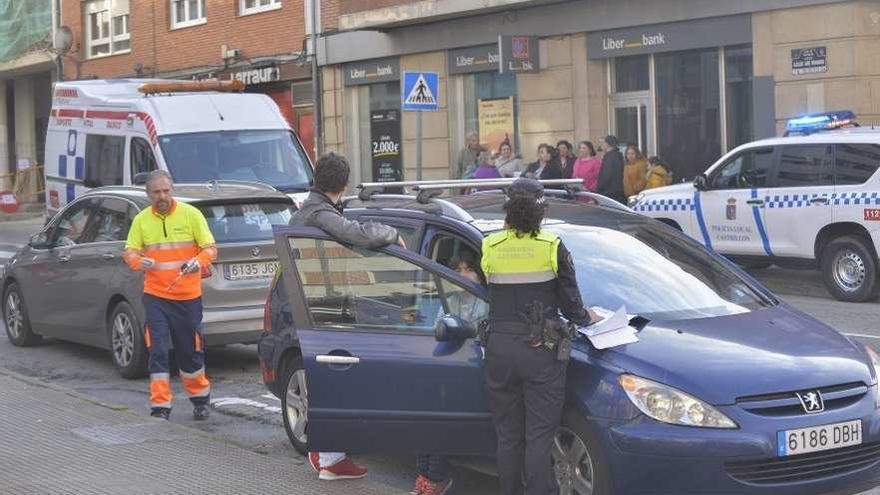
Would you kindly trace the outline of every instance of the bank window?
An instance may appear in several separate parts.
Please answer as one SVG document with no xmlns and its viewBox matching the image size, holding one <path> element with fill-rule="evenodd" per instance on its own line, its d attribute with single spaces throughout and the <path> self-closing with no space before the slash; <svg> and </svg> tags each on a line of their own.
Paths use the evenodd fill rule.
<svg viewBox="0 0 880 495">
<path fill-rule="evenodd" d="M 171 0 L 171 25 L 172 29 L 185 27 L 202 24 L 206 22 L 205 9 L 205 0 Z"/>
<path fill-rule="evenodd" d="M 623 92 L 642 91 L 646 91 L 650 89 L 649 55 L 622 57 L 614 59 L 614 92 L 619 93 Z"/>
<path fill-rule="evenodd" d="M 141 173 L 148 173 L 158 168 L 149 142 L 142 138 L 135 137 L 131 139 L 130 150 L 130 175 L 133 183 L 135 175 Z"/>
<path fill-rule="evenodd" d="M 500 145 L 505 139 L 512 145 L 515 154 L 518 153 L 517 142 L 517 89 L 515 73 L 508 73 L 501 74 L 494 72 L 481 72 L 465 77 L 464 109 L 465 113 L 465 132 L 463 136 L 471 132 L 478 132 L 482 145 L 497 153 Z M 510 107 L 512 107 L 512 118 L 492 118 L 499 115 L 511 115 Z"/>
<path fill-rule="evenodd" d="M 240 0 L 240 15 L 246 15 L 253 14 L 281 8 L 281 0 Z"/>
<path fill-rule="evenodd" d="M 830 161 L 830 145 L 788 145 L 779 147 L 779 160 L 774 187 L 805 187 L 827 185 L 832 185 L 832 179 Z"/>
<path fill-rule="evenodd" d="M 437 276 L 412 263 L 386 253 L 346 247 L 334 241 L 298 238 L 289 240 L 299 278 L 313 322 L 317 327 L 334 328 L 356 328 L 384 333 L 417 333 L 432 336 L 435 323 L 444 311 L 444 305 L 437 283 Z"/>
<path fill-rule="evenodd" d="M 123 172 L 125 137 L 91 134 L 86 137 L 85 170 L 84 184 L 88 187 L 96 187 L 112 185 L 121 185 L 123 181 Z"/>
<path fill-rule="evenodd" d="M 85 7 L 86 19 L 86 33 L 87 55 L 90 58 L 129 52 L 130 51 L 129 0 L 93 0 L 86 3 Z"/>
<path fill-rule="evenodd" d="M 880 145 L 870 144 L 852 143 L 854 144 L 835 144 L 834 185 L 853 185 L 862 184 L 875 174 L 880 164 Z"/>
<path fill-rule="evenodd" d="M 773 163 L 774 151 L 772 147 L 753 150 L 747 150 L 737 155 L 719 168 L 713 175 L 711 179 L 711 189 L 723 190 L 730 189 L 742 189 L 766 186 L 768 175 Z"/>
<path fill-rule="evenodd" d="M 754 140 L 753 121 L 753 92 L 752 88 L 753 72 L 753 58 L 751 45 L 726 47 L 724 51 L 726 97 L 727 145 L 728 150 Z"/>
</svg>

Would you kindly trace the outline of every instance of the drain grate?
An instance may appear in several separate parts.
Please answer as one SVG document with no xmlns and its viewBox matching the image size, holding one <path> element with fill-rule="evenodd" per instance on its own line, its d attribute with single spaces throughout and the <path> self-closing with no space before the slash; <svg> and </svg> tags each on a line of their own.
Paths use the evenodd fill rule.
<svg viewBox="0 0 880 495">
<path fill-rule="evenodd" d="M 187 434 L 175 431 L 169 428 L 165 424 L 157 423 L 146 423 L 91 427 L 77 428 L 70 431 L 76 435 L 101 445 L 122 445 L 161 441 L 170 441 L 188 438 Z"/>
</svg>

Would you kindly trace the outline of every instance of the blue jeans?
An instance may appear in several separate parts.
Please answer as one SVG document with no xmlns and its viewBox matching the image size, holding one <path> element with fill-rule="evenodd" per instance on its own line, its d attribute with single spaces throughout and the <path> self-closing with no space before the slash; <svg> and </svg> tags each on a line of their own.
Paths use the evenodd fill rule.
<svg viewBox="0 0 880 495">
<path fill-rule="evenodd" d="M 446 481 L 449 477 L 449 468 L 447 456 L 430 454 L 419 454 L 416 461 L 419 474 L 434 482 L 441 482 Z"/>
</svg>

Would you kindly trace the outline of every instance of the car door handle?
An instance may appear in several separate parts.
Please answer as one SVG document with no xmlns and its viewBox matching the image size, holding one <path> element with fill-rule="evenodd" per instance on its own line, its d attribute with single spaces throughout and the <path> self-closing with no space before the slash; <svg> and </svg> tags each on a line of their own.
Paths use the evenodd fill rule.
<svg viewBox="0 0 880 495">
<path fill-rule="evenodd" d="M 115 259 L 115 255 L 112 253 L 104 253 L 101 255 L 104 260 L 111 260 Z"/>
<path fill-rule="evenodd" d="M 325 355 L 316 355 L 316 362 L 320 363 L 342 365 L 347 365 L 358 364 L 360 361 L 359 357 L 355 356 L 326 355 Z"/>
<path fill-rule="evenodd" d="M 70 255 L 64 254 L 60 255 L 58 257 L 59 262 L 66 263 L 70 261 L 71 259 Z"/>
<path fill-rule="evenodd" d="M 827 197 L 821 196 L 819 197 L 811 198 L 809 203 L 817 204 L 815 203 L 827 204 L 829 200 L 828 199 Z"/>
<path fill-rule="evenodd" d="M 746 204 L 759 206 L 764 205 L 764 200 L 760 199 L 750 199 L 745 202 L 748 203 Z"/>
</svg>

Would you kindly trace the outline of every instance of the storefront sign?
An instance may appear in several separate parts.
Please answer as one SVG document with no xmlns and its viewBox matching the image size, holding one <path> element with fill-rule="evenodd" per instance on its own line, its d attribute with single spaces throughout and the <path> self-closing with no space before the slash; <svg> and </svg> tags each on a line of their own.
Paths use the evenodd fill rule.
<svg viewBox="0 0 880 495">
<path fill-rule="evenodd" d="M 345 86 L 350 86 L 383 82 L 399 81 L 400 77 L 399 59 L 388 59 L 369 61 L 347 64 L 344 67 Z"/>
<path fill-rule="evenodd" d="M 382 182 L 401 181 L 403 177 L 401 154 L 401 133 L 400 110 L 375 110 L 371 112 L 371 149 L 373 181 Z"/>
<path fill-rule="evenodd" d="M 539 59 L 538 38 L 533 36 L 502 36 L 499 36 L 499 51 L 501 58 L 499 62 L 499 72 L 503 73 L 507 72 L 522 73 L 535 73 L 539 71 Z"/>
<path fill-rule="evenodd" d="M 620 29 L 590 33 L 587 37 L 589 59 L 596 59 L 661 52 L 734 45 L 752 43 L 751 17 L 747 15 L 721 17 Z"/>
<path fill-rule="evenodd" d="M 827 63 L 826 46 L 809 48 L 791 49 L 792 75 L 799 75 L 821 73 L 827 72 Z"/>
<path fill-rule="evenodd" d="M 512 149 L 516 149 L 515 144 L 515 128 L 514 99 L 512 96 L 507 98 L 479 100 L 478 107 L 479 142 L 489 148 L 493 153 L 497 153 L 502 142 L 506 140 L 510 142 Z"/>
<path fill-rule="evenodd" d="M 275 66 L 270 66 L 268 67 L 258 68 L 240 71 L 232 73 L 230 79 L 242 81 L 246 86 L 273 82 L 281 80 L 281 73 L 279 67 Z"/>
<path fill-rule="evenodd" d="M 451 50 L 447 52 L 448 66 L 448 74 L 460 74 L 499 70 L 499 46 L 496 44 L 488 45 Z"/>
</svg>

